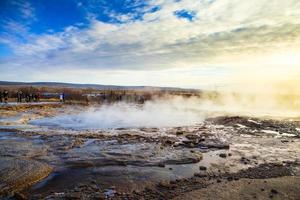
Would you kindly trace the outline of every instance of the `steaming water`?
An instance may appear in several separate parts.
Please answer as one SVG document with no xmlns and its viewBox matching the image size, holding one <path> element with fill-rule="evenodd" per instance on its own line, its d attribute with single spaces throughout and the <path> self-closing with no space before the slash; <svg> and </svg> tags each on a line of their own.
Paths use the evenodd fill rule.
<svg viewBox="0 0 300 200">
<path fill-rule="evenodd" d="M 172 102 L 149 102 L 143 105 L 138 105 L 122 103 L 91 108 L 89 110 L 75 114 L 67 115 L 61 115 L 49 118 L 36 119 L 31 121 L 30 124 L 49 127 L 57 127 L 69 129 L 99 129 L 122 128 L 147 127 L 168 127 L 193 125 L 203 121 L 203 116 L 199 110 L 195 110 L 192 105 L 186 104 L 179 104 Z"/>
<path fill-rule="evenodd" d="M 80 113 L 65 115 L 59 115 L 55 117 L 32 120 L 30 124 L 49 127 L 56 127 L 70 129 L 100 129 L 123 128 L 148 127 L 164 127 L 185 126 L 194 125 L 203 121 L 207 117 L 211 117 L 223 115 L 239 115 L 261 117 L 269 116 L 272 117 L 295 117 L 300 115 L 298 109 L 292 112 L 288 109 L 284 109 L 271 105 L 270 107 L 255 105 L 249 105 L 242 102 L 234 101 L 230 103 L 219 103 L 212 100 L 205 100 L 197 98 L 192 98 L 175 97 L 167 99 L 158 99 L 151 101 L 149 101 L 142 105 L 123 103 L 118 103 L 110 105 L 104 105 L 100 107 L 94 107 Z"/>
</svg>

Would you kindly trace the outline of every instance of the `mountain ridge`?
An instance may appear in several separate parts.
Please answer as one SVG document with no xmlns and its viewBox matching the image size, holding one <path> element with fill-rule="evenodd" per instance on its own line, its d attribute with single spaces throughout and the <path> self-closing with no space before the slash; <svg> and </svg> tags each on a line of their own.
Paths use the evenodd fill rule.
<svg viewBox="0 0 300 200">
<path fill-rule="evenodd" d="M 166 90 L 187 91 L 199 91 L 196 89 L 190 89 L 175 87 L 169 87 L 149 86 L 127 86 L 111 85 L 93 84 L 75 83 L 55 82 L 22 82 L 4 81 L 0 81 L 0 86 L 26 86 L 47 87 L 55 87 L 74 88 L 83 89 L 87 88 L 98 89 L 104 89 L 125 90 Z"/>
</svg>

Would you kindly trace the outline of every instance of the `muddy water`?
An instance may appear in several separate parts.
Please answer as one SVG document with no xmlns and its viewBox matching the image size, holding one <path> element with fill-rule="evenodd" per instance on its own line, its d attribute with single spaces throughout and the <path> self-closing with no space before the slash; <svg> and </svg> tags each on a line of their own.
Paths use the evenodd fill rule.
<svg viewBox="0 0 300 200">
<path fill-rule="evenodd" d="M 9 157 L 37 162 L 49 167 L 53 170 L 46 179 L 43 175 L 42 180 L 36 179 L 30 187 L 26 186 L 22 189 L 27 195 L 33 198 L 45 197 L 51 195 L 62 195 L 67 192 L 83 192 L 97 191 L 104 195 L 113 195 L 116 191 L 129 193 L 133 191 L 140 191 L 147 187 L 149 188 L 161 182 L 168 182 L 174 180 L 190 178 L 197 174 L 231 173 L 264 163 L 300 162 L 300 126 L 295 122 L 267 121 L 256 119 L 226 117 L 221 120 L 209 120 L 192 125 L 176 127 L 154 127 L 107 129 L 73 129 L 51 126 L 44 127 L 37 124 L 31 124 L 29 119 L 47 118 L 49 114 L 54 115 L 65 115 L 70 112 L 61 108 L 50 112 L 38 110 L 27 111 L 25 116 L 17 113 L 7 113 L 1 118 L 0 145 L 0 158 Z M 199 170 L 199 166 L 206 167 L 206 170 Z M 88 190 L 82 186 L 89 186 Z M 295 174 L 299 173 L 296 168 Z"/>
<path fill-rule="evenodd" d="M 222 150 L 204 153 L 202 157 L 199 158 L 201 152 L 198 148 L 193 149 L 180 147 L 174 148 L 150 142 L 130 141 L 123 141 L 121 145 L 117 140 L 108 138 L 102 139 L 93 139 L 83 138 L 83 141 L 77 146 L 73 146 L 75 139 L 71 136 L 43 136 L 42 132 L 26 135 L 26 132 L 19 133 L 13 132 L 1 132 L 0 141 L 0 145 L 3 151 L 0 151 L 1 156 L 25 157 L 40 161 L 48 164 L 53 167 L 53 172 L 45 179 L 33 186 L 30 193 L 43 195 L 55 192 L 61 192 L 80 187 L 80 185 L 88 185 L 94 183 L 103 190 L 114 186 L 118 192 L 129 192 L 142 190 L 146 187 L 151 187 L 160 182 L 192 177 L 195 173 L 199 172 L 200 165 L 209 167 L 212 162 L 216 162 L 223 159 L 216 155 L 221 152 L 226 152 L 226 150 Z"/>
</svg>

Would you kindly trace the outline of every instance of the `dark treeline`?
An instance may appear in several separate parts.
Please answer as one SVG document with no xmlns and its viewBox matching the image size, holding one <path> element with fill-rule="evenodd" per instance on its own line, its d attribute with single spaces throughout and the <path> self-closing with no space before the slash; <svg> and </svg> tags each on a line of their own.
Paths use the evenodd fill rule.
<svg viewBox="0 0 300 200">
<path fill-rule="evenodd" d="M 143 103 L 156 97 L 160 97 L 168 95 L 179 95 L 188 97 L 193 96 L 198 96 L 200 92 L 190 91 L 160 90 L 149 91 L 147 90 L 112 90 L 108 89 L 102 90 L 90 88 L 84 88 L 86 89 L 78 88 L 70 88 L 48 87 L 39 87 L 17 86 L 13 86 L 0 86 L 0 96 L 3 103 L 5 100 L 3 95 L 6 94 L 7 101 L 12 102 L 23 102 L 56 101 L 62 101 L 68 103 L 111 103 L 120 101 L 125 102 L 139 103 Z"/>
</svg>

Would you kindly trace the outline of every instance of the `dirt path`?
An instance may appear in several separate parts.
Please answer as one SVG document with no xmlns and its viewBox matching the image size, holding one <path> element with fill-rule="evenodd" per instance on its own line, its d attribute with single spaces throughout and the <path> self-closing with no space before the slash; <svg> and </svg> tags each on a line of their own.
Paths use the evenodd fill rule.
<svg viewBox="0 0 300 200">
<path fill-rule="evenodd" d="M 274 199 L 283 200 L 281 199 L 290 200 L 300 200 L 300 176 L 290 176 L 288 177 L 284 177 L 268 179 L 241 179 L 236 181 L 228 182 L 223 182 L 211 185 L 209 187 L 189 192 L 174 198 L 174 200 L 180 200 L 184 199 L 195 200 L 213 200 L 217 199 L 228 200 L 254 199 L 265 200 Z"/>
</svg>

